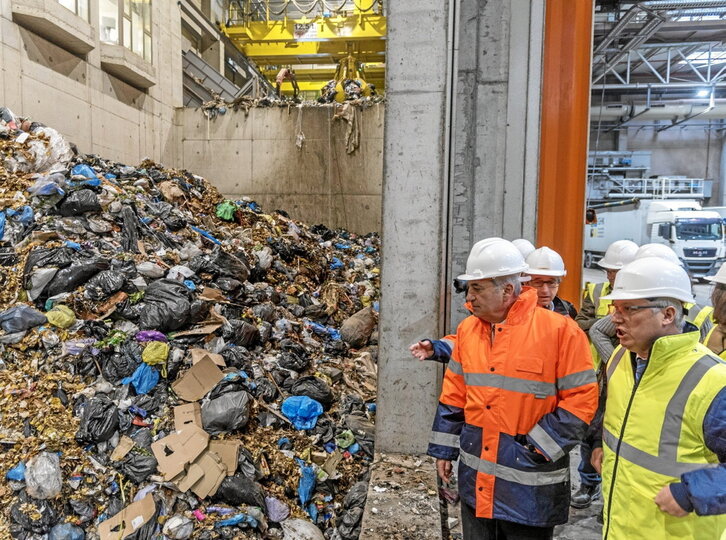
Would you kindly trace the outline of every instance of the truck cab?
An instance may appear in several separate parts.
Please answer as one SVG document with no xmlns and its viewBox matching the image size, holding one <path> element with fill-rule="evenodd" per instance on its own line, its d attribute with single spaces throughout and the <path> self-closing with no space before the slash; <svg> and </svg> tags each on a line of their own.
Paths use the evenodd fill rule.
<svg viewBox="0 0 726 540">
<path fill-rule="evenodd" d="M 701 278 L 716 272 L 725 255 L 724 242 L 724 229 L 723 220 L 719 213 L 703 209 L 697 201 L 681 200 L 651 200 L 649 206 L 647 216 L 647 233 L 650 242 L 666 244 L 675 251 L 693 277 Z"/>
</svg>

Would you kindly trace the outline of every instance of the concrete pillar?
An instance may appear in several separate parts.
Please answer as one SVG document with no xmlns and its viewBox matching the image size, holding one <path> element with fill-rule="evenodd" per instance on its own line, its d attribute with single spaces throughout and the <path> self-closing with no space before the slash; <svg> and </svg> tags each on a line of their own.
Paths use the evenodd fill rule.
<svg viewBox="0 0 726 540">
<path fill-rule="evenodd" d="M 407 346 L 424 337 L 439 337 L 443 329 L 441 281 L 445 240 L 445 199 L 447 169 L 445 163 L 445 111 L 447 92 L 447 36 L 449 0 L 421 0 L 417 2 L 391 2 L 387 7 L 388 20 L 386 86 L 387 101 L 384 134 L 384 167 L 382 233 L 383 238 L 377 421 L 376 426 L 376 449 L 380 452 L 425 453 L 438 392 L 437 376 L 442 371 L 438 364 L 417 361 L 410 356 Z"/>
<path fill-rule="evenodd" d="M 535 240 L 539 137 L 540 94 L 544 20 L 544 0 L 501 0 L 493 3 L 471 0 L 425 1 L 405 7 L 395 1 L 388 6 L 387 99 L 384 149 L 382 299 L 381 306 L 377 433 L 377 451 L 413 453 L 425 451 L 438 393 L 441 368 L 410 358 L 407 345 L 425 337 L 438 338 L 454 328 L 465 313 L 449 307 L 462 305 L 463 298 L 450 298 L 450 279 L 463 271 L 470 246 L 485 236 L 524 237 Z"/>
<path fill-rule="evenodd" d="M 720 196 L 720 206 L 726 206 L 726 135 L 722 131 L 721 142 L 721 149 L 719 173 L 719 181 L 718 188 Z"/>
<path fill-rule="evenodd" d="M 450 227 L 448 233 L 451 239 L 451 278 L 463 272 L 470 247 L 478 240 L 492 236 L 501 236 L 508 239 L 524 237 L 534 242 L 535 236 L 539 142 L 540 101 L 544 19 L 544 0 L 508 0 L 484 3 L 473 0 L 462 0 L 459 21 L 459 29 L 453 190 Z M 463 307 L 463 297 L 452 297 L 449 327 L 453 330 L 468 313 Z"/>
</svg>

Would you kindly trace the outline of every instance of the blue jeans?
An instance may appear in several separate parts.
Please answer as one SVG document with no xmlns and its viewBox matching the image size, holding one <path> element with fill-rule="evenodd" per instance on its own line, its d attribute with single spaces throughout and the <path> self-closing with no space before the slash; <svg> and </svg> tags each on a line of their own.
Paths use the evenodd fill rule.
<svg viewBox="0 0 726 540">
<path fill-rule="evenodd" d="M 578 467 L 578 470 L 582 485 L 593 486 L 600 484 L 601 480 L 600 476 L 590 463 L 592 449 L 586 442 L 581 442 L 580 449 L 581 461 Z"/>
</svg>

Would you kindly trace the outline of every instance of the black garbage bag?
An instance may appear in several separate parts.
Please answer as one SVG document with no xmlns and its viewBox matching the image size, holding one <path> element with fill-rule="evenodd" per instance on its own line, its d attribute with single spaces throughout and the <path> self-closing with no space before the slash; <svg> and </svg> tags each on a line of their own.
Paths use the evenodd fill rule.
<svg viewBox="0 0 726 540">
<path fill-rule="evenodd" d="M 142 452 L 130 451 L 121 462 L 119 468 L 124 475 L 135 483 L 138 484 L 146 480 L 151 475 L 155 473 L 157 468 L 157 461 L 151 452 Z"/>
<path fill-rule="evenodd" d="M 356 412 L 365 413 L 366 408 L 363 399 L 357 394 L 353 393 L 345 394 L 340 402 L 340 414 L 347 415 Z"/>
<path fill-rule="evenodd" d="M 37 500 L 32 498 L 23 492 L 18 498 L 19 500 L 10 508 L 10 517 L 13 522 L 21 527 L 26 536 L 30 534 L 47 534 L 50 530 L 59 520 L 56 512 L 48 500 Z M 26 504 L 31 504 L 35 507 L 32 512 L 28 511 Z"/>
<path fill-rule="evenodd" d="M 69 504 L 73 513 L 77 516 L 80 523 L 90 522 L 96 515 L 96 510 L 92 500 L 90 499 L 70 499 Z"/>
<path fill-rule="evenodd" d="M 138 218 L 132 208 L 128 205 L 124 205 L 121 214 L 123 220 L 122 237 L 122 245 L 125 251 L 130 252 L 137 253 L 139 252 L 138 245 L 139 234 L 138 229 Z"/>
<path fill-rule="evenodd" d="M 79 429 L 75 436 L 76 440 L 82 444 L 103 442 L 109 440 L 115 432 L 119 424 L 118 411 L 117 407 L 107 397 L 95 397 L 80 406 L 82 410 Z"/>
<path fill-rule="evenodd" d="M 46 323 L 47 319 L 44 314 L 24 304 L 19 304 L 11 308 L 0 313 L 0 327 L 9 334 L 24 331 L 29 329 Z"/>
<path fill-rule="evenodd" d="M 233 506 L 238 506 L 243 504 L 260 507 L 266 513 L 266 507 L 264 499 L 264 492 L 261 486 L 257 483 L 242 475 L 234 475 L 225 478 L 214 497 L 215 500 L 220 501 Z"/>
<path fill-rule="evenodd" d="M 248 350 L 244 347 L 236 346 L 229 346 L 221 351 L 221 354 L 224 359 L 227 366 L 236 368 L 242 370 L 248 370 L 251 366 L 252 357 Z"/>
<path fill-rule="evenodd" d="M 333 422 L 330 418 L 323 416 L 319 417 L 315 427 L 311 430 L 308 430 L 308 433 L 317 437 L 319 442 L 323 444 L 331 441 L 335 438 L 336 432 L 335 426 Z"/>
<path fill-rule="evenodd" d="M 262 320 L 270 323 L 274 323 L 277 318 L 275 306 L 271 303 L 264 303 L 256 305 L 252 309 L 253 315 L 258 318 Z"/>
<path fill-rule="evenodd" d="M 0 248 L 0 266 L 13 266 L 18 262 L 18 258 L 15 250 L 13 246 L 8 242 L 3 242 Z"/>
<path fill-rule="evenodd" d="M 356 507 L 345 511 L 341 518 L 337 528 L 339 535 L 342 540 L 358 540 L 361 532 L 361 520 L 364 510 Z"/>
<path fill-rule="evenodd" d="M 250 408 L 250 395 L 245 391 L 227 393 L 215 399 L 209 401 L 203 404 L 201 410 L 203 429 L 213 435 L 238 430 L 245 426 L 249 420 Z"/>
<path fill-rule="evenodd" d="M 297 318 L 301 318 L 304 316 L 305 308 L 302 306 L 298 304 L 290 304 L 286 306 L 290 313 Z"/>
<path fill-rule="evenodd" d="M 310 230 L 313 234 L 319 235 L 324 241 L 331 240 L 335 237 L 335 232 L 331 230 L 323 224 L 318 224 L 311 227 Z"/>
<path fill-rule="evenodd" d="M 263 400 L 268 403 L 274 402 L 278 396 L 278 392 L 274 384 L 268 379 L 264 377 L 261 377 L 254 380 L 256 386 L 253 392 L 255 398 L 259 400 Z"/>
<path fill-rule="evenodd" d="M 238 280 L 232 278 L 226 277 L 219 277 L 214 281 L 214 285 L 219 289 L 226 293 L 233 294 L 239 291 L 242 287 L 243 283 Z"/>
<path fill-rule="evenodd" d="M 196 298 L 198 299 L 193 300 L 190 306 L 190 324 L 197 323 L 202 321 L 206 319 L 209 312 L 210 304 L 209 302 Z"/>
<path fill-rule="evenodd" d="M 77 216 L 89 212 L 98 212 L 102 210 L 96 193 L 89 189 L 81 189 L 71 193 L 60 202 L 59 207 L 60 214 L 65 217 Z"/>
<path fill-rule="evenodd" d="M 267 322 L 263 322 L 258 325 L 258 330 L 260 338 L 260 344 L 263 345 L 270 341 L 272 336 L 273 328 L 272 324 Z"/>
<path fill-rule="evenodd" d="M 318 322 L 322 322 L 326 321 L 330 317 L 327 313 L 327 306 L 323 304 L 313 304 L 305 307 L 304 316 L 314 321 Z"/>
<path fill-rule="evenodd" d="M 118 384 L 122 379 L 131 376 L 141 363 L 141 355 L 142 353 L 140 345 L 134 340 L 128 340 L 119 347 L 119 351 L 106 356 L 101 363 L 102 374 L 106 380 L 114 384 Z"/>
<path fill-rule="evenodd" d="M 224 379 L 217 384 L 209 393 L 209 400 L 213 400 L 226 394 L 237 392 L 246 391 L 247 389 L 242 379 L 238 378 L 237 379 L 229 380 Z"/>
<path fill-rule="evenodd" d="M 304 346 L 288 338 L 286 338 L 281 340 L 279 344 L 279 348 L 283 351 L 295 353 L 297 355 L 302 357 L 307 356 Z"/>
<path fill-rule="evenodd" d="M 237 470 L 239 475 L 241 475 L 252 481 L 258 480 L 263 477 L 263 473 L 258 466 L 249 450 L 243 446 L 240 446 L 238 456 Z"/>
<path fill-rule="evenodd" d="M 191 316 L 191 307 L 190 292 L 184 284 L 177 281 L 165 279 L 159 279 L 148 286 L 143 301 L 139 304 L 140 310 L 138 323 L 141 329 L 153 329 L 165 332 L 177 330 L 187 325 Z"/>
<path fill-rule="evenodd" d="M 84 376 L 93 376 L 98 375 L 98 367 L 96 363 L 96 359 L 91 351 L 86 347 L 80 356 L 72 357 L 73 374 Z"/>
<path fill-rule="evenodd" d="M 303 371 L 307 368 L 309 361 L 307 355 L 301 357 L 292 352 L 283 352 L 278 357 L 278 364 L 283 368 L 299 372 Z"/>
<path fill-rule="evenodd" d="M 367 497 L 368 487 L 368 482 L 360 481 L 354 484 L 349 490 L 344 499 L 343 504 L 346 509 L 355 508 L 364 508 Z"/>
<path fill-rule="evenodd" d="M 131 438 L 137 446 L 143 448 L 150 449 L 153 441 L 153 434 L 149 428 L 140 428 L 130 436 Z"/>
<path fill-rule="evenodd" d="M 188 266 L 198 274 L 205 272 L 209 273 L 216 277 L 223 276 L 232 278 L 244 283 L 249 275 L 249 268 L 241 259 L 234 255 L 225 252 L 218 246 L 215 247 L 211 254 L 194 257 L 190 262 Z"/>
<path fill-rule="evenodd" d="M 299 396 L 307 396 L 317 401 L 323 405 L 324 410 L 328 410 L 334 401 L 335 398 L 331 388 L 325 381 L 318 377 L 312 376 L 306 376 L 295 381 L 291 388 L 291 394 Z"/>
<path fill-rule="evenodd" d="M 259 342 L 259 333 L 257 327 L 243 320 L 237 319 L 227 321 L 223 326 L 221 330 L 222 336 L 227 342 L 249 348 L 256 346 Z"/>
<path fill-rule="evenodd" d="M 97 259 L 72 265 L 58 271 L 46 288 L 46 292 L 49 297 L 66 292 L 72 291 L 81 285 L 84 284 L 101 271 L 109 269 L 110 265 L 109 260 L 102 258 Z"/>
<path fill-rule="evenodd" d="M 126 283 L 126 277 L 121 273 L 115 270 L 104 270 L 97 274 L 88 281 L 85 287 L 85 293 L 87 297 L 93 300 L 102 300 L 112 295 L 122 289 Z"/>
</svg>

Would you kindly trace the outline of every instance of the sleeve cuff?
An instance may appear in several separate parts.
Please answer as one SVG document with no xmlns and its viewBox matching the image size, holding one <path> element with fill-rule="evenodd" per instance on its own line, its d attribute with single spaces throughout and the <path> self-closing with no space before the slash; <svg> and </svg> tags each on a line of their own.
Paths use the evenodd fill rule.
<svg viewBox="0 0 726 540">
<path fill-rule="evenodd" d="M 451 349 L 448 343 L 442 340 L 433 340 L 427 339 L 423 341 L 430 341 L 433 348 L 433 354 L 427 359 L 437 361 L 443 363 L 447 363 L 451 356 Z"/>
<path fill-rule="evenodd" d="M 670 484 L 670 490 L 673 497 L 679 505 L 687 512 L 693 512 L 694 508 L 688 496 L 687 490 L 683 483 L 678 482 L 676 483 Z"/>
</svg>

